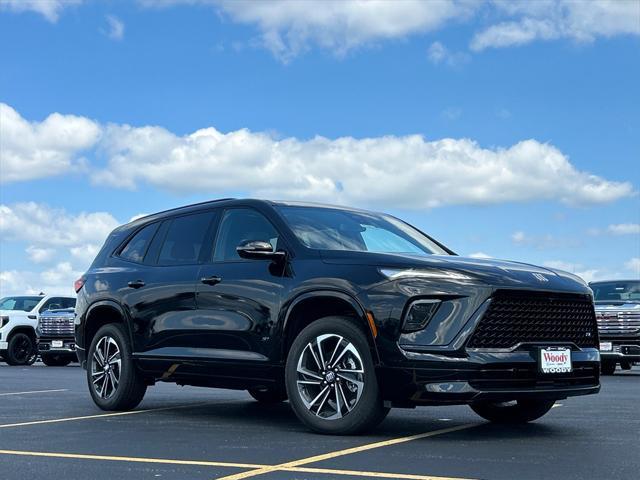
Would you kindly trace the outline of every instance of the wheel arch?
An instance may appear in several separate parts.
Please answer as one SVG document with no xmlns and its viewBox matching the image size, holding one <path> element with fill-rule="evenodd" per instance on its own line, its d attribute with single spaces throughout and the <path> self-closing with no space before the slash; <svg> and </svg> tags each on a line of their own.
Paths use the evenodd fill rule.
<svg viewBox="0 0 640 480">
<path fill-rule="evenodd" d="M 20 333 L 24 333 L 31 337 L 34 342 L 37 341 L 37 336 L 36 331 L 33 326 L 25 325 L 18 325 L 9 332 L 7 336 L 7 341 L 9 341 L 15 334 Z"/>
<path fill-rule="evenodd" d="M 102 326 L 113 323 L 124 324 L 131 342 L 131 332 L 129 331 L 128 322 L 126 322 L 127 315 L 121 305 L 114 301 L 108 300 L 94 302 L 88 309 L 84 317 L 83 334 L 83 347 L 88 350 L 95 335 Z"/>
<path fill-rule="evenodd" d="M 316 290 L 303 293 L 294 298 L 287 307 L 284 317 L 282 331 L 281 358 L 285 359 L 294 340 L 303 329 L 315 321 L 328 316 L 342 316 L 350 318 L 354 324 L 363 329 L 371 350 L 374 362 L 377 366 L 380 361 L 375 339 L 377 333 L 369 322 L 365 308 L 352 296 L 344 292 L 332 290 Z"/>
</svg>

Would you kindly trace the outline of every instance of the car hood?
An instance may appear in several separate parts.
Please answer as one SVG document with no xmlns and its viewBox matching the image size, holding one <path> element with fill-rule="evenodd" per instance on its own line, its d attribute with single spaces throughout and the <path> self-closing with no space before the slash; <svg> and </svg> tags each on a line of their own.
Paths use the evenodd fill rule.
<svg viewBox="0 0 640 480">
<path fill-rule="evenodd" d="M 595 309 L 598 311 L 620 311 L 620 310 L 636 312 L 640 313 L 640 303 L 629 303 L 622 301 L 617 302 L 597 302 L 595 305 Z"/>
<path fill-rule="evenodd" d="M 20 310 L 0 310 L 0 316 L 20 317 L 26 317 L 31 313 Z"/>
<path fill-rule="evenodd" d="M 524 263 L 504 260 L 471 258 L 452 255 L 433 255 L 389 254 L 366 252 L 330 252 L 324 251 L 320 253 L 324 262 L 334 264 L 363 265 L 377 266 L 381 268 L 408 269 L 443 269 L 464 274 L 485 284 L 498 287 L 517 288 L 592 293 L 585 282 L 571 273 Z"/>
</svg>

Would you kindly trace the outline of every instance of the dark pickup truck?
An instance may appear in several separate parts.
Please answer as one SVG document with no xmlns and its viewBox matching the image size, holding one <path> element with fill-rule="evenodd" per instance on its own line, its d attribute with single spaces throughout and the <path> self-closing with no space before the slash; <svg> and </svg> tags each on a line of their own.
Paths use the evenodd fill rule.
<svg viewBox="0 0 640 480">
<path fill-rule="evenodd" d="M 36 329 L 37 337 L 38 351 L 44 364 L 48 366 L 65 366 L 72 362 L 77 361 L 75 338 L 74 337 L 74 325 L 75 313 L 73 308 L 63 309 L 48 310 L 40 314 L 37 330 Z"/>
<path fill-rule="evenodd" d="M 607 281 L 591 282 L 590 286 L 594 292 L 595 308 L 600 340 L 601 369 L 604 375 L 613 375 L 618 363 L 622 369 L 629 370 L 633 364 L 640 361 L 640 280 Z"/>
</svg>

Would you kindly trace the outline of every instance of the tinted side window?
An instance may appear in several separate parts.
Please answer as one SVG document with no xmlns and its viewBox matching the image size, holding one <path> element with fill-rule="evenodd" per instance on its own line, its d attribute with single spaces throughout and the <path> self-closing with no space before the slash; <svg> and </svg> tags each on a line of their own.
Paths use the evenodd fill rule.
<svg viewBox="0 0 640 480">
<path fill-rule="evenodd" d="M 278 233 L 271 223 L 260 213 L 252 209 L 242 208 L 227 210 L 222 218 L 215 246 L 214 257 L 214 261 L 237 260 L 241 259 L 237 253 L 236 248 L 241 244 L 250 241 L 265 241 L 270 243 L 276 251 L 278 247 Z"/>
<path fill-rule="evenodd" d="M 198 263 L 205 240 L 214 215 L 211 211 L 203 213 L 178 217 L 171 221 L 169 226 L 161 248 L 157 263 L 160 265 L 182 265 Z"/>
<path fill-rule="evenodd" d="M 143 228 L 131 238 L 119 255 L 123 259 L 139 263 L 142 263 L 143 260 L 149 245 L 158 227 L 158 223 L 154 223 Z"/>
</svg>

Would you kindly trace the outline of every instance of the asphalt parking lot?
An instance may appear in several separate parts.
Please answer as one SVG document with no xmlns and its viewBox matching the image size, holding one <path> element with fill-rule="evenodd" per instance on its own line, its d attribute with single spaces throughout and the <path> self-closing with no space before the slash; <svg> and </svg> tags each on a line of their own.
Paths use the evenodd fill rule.
<svg viewBox="0 0 640 480">
<path fill-rule="evenodd" d="M 235 479 L 259 477 L 264 480 L 386 478 L 423 479 L 441 478 L 490 479 L 533 479 L 636 478 L 640 467 L 640 368 L 603 378 L 600 395 L 565 400 L 538 422 L 522 426 L 502 426 L 485 423 L 466 407 L 436 407 L 411 410 L 395 409 L 372 435 L 353 437 L 330 437 L 309 433 L 296 419 L 287 403 L 271 406 L 260 405 L 243 392 L 186 387 L 164 384 L 151 388 L 140 407 L 134 412 L 112 414 L 98 410 L 90 400 L 83 371 L 78 367 L 10 367 L 0 363 L 0 478 L 7 480 L 29 478 L 154 479 Z"/>
</svg>

